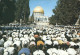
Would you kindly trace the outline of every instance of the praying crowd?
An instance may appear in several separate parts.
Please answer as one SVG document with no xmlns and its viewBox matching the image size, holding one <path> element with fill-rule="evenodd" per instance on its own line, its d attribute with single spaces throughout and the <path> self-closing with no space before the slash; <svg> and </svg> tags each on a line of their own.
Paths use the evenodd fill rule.
<svg viewBox="0 0 80 55">
<path fill-rule="evenodd" d="M 17 30 L 19 29 L 15 30 L 17 29 L 9 30 L 0 30 L 0 55 L 80 55 L 80 30 L 78 29 L 73 29 L 62 27 L 57 27 L 53 26 L 55 27 L 52 26 L 48 27 L 44 26 L 41 28 L 42 27 L 36 28 L 36 27 L 29 29 L 23 29 Z"/>
</svg>

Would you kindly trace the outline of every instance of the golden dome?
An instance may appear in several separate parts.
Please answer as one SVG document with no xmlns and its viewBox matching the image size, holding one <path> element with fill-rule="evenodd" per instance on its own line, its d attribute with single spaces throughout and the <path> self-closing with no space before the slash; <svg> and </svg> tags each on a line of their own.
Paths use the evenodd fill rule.
<svg viewBox="0 0 80 55">
<path fill-rule="evenodd" d="M 44 13 L 44 11 L 42 7 L 38 6 L 33 10 L 34 14 L 35 12 Z"/>
</svg>

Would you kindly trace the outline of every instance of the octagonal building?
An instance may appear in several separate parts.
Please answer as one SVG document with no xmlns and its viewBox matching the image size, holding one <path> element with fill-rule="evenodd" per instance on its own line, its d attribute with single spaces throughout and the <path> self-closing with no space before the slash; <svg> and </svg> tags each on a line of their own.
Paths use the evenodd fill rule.
<svg viewBox="0 0 80 55">
<path fill-rule="evenodd" d="M 48 20 L 49 17 L 48 16 L 44 16 L 44 11 L 42 7 L 38 6 L 34 8 L 33 13 L 34 14 L 32 14 L 34 18 L 34 22 L 38 25 L 48 25 L 49 23 L 49 18 Z"/>
</svg>

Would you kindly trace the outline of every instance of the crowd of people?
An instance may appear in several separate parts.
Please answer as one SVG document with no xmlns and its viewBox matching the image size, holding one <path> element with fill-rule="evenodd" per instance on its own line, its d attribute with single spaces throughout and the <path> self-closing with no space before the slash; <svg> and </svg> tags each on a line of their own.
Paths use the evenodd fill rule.
<svg viewBox="0 0 80 55">
<path fill-rule="evenodd" d="M 18 29 L 8 30 L 0 30 L 0 55 L 80 55 L 80 30 L 78 29 L 72 29 L 63 27 L 47 26 L 49 27 L 44 26 L 42 27 L 37 27 L 39 28 L 35 27 L 30 29 L 24 29 L 16 30 Z"/>
</svg>

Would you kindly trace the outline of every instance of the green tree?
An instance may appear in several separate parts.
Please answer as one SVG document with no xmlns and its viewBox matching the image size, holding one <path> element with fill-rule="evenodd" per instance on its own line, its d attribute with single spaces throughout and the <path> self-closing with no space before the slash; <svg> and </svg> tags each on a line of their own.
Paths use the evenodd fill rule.
<svg viewBox="0 0 80 55">
<path fill-rule="evenodd" d="M 0 24 L 6 24 L 14 21 L 15 15 L 15 0 L 0 0 Z"/>
<path fill-rule="evenodd" d="M 16 3 L 16 9 L 17 7 L 16 14 L 16 19 L 18 22 L 21 18 L 25 23 L 28 22 L 28 18 L 30 13 L 29 2 L 29 0 L 17 0 Z"/>
<path fill-rule="evenodd" d="M 79 5 L 78 7 L 79 1 L 80 0 L 58 0 L 56 8 L 54 9 L 53 10 L 54 15 L 51 17 L 50 22 L 52 24 L 53 24 L 59 23 L 64 25 L 71 24 L 69 25 L 75 24 L 75 23 L 78 18 L 79 12 L 80 10 L 78 9 Z"/>
</svg>

